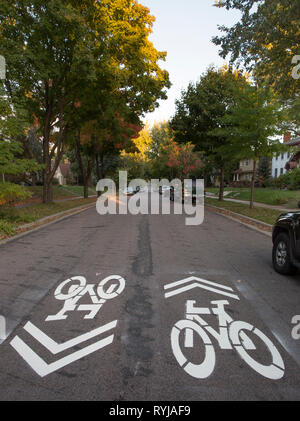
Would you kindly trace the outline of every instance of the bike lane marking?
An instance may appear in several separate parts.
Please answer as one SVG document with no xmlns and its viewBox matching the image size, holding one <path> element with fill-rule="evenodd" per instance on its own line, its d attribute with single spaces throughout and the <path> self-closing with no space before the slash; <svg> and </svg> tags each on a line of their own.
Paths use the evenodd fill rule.
<svg viewBox="0 0 300 421">
<path fill-rule="evenodd" d="M 222 290 L 234 292 L 234 290 L 230 287 L 217 283 L 193 276 L 176 282 L 173 282 L 164 286 L 164 289 L 167 290 L 174 288 L 172 291 L 165 293 L 165 299 L 182 293 L 195 288 L 200 288 L 204 289 L 229 297 L 239 300 L 238 295 L 227 292 Z M 181 288 L 175 288 L 176 287 L 184 284 L 189 284 Z"/>
<path fill-rule="evenodd" d="M 75 276 L 59 284 L 54 293 L 56 299 L 64 302 L 62 309 L 55 315 L 46 317 L 45 322 L 50 323 L 66 320 L 75 311 L 85 311 L 89 313 L 84 316 L 84 319 L 94 319 L 103 305 L 109 300 L 116 298 L 121 295 L 125 288 L 126 282 L 124 278 L 118 275 L 110 275 L 99 282 L 97 289 L 95 289 L 95 284 L 87 284 L 86 279 L 82 276 Z M 74 362 L 111 344 L 114 339 L 114 334 L 110 334 L 104 338 L 86 346 L 78 351 L 74 351 L 66 356 L 58 359 L 52 363 L 48 363 L 17 335 L 11 340 L 10 344 L 15 350 L 39 376 L 43 377 L 60 369 Z M 75 347 L 80 344 L 112 330 L 117 327 L 118 319 L 113 321 L 61 343 L 57 342 L 31 322 L 27 322 L 23 329 L 40 344 L 49 351 L 52 356 Z M 79 304 L 79 302 L 86 294 L 90 299 L 93 304 Z M 79 282 L 80 285 L 67 285 L 75 281 Z M 67 293 L 62 293 L 62 289 L 68 286 Z M 113 281 L 117 281 L 117 283 L 110 283 Z M 108 287 L 105 291 L 105 289 L 108 283 Z"/>
<path fill-rule="evenodd" d="M 284 376 L 285 370 L 285 364 L 279 352 L 271 340 L 260 330 L 248 323 L 241 321 L 234 321 L 226 311 L 225 306 L 229 305 L 229 301 L 225 300 L 211 301 L 211 305 L 215 305 L 218 307 L 195 307 L 196 300 L 186 300 L 186 318 L 177 322 L 171 330 L 171 345 L 173 353 L 178 363 L 184 370 L 188 374 L 197 379 L 204 379 L 209 377 L 214 371 L 216 363 L 216 355 L 214 347 L 209 337 L 206 332 L 210 333 L 218 342 L 220 349 L 235 349 L 243 360 L 253 369 L 258 373 L 268 379 L 273 380 L 279 380 Z M 224 285 L 192 276 L 163 286 L 165 291 L 184 284 L 189 284 L 184 287 L 178 288 L 169 293 L 165 293 L 165 299 L 181 294 L 196 288 L 201 288 L 239 300 L 239 296 L 232 294 L 224 293 L 224 289 L 234 292 L 232 288 Z M 202 364 L 194 364 L 185 357 L 180 344 L 180 334 L 183 330 L 185 336 L 184 345 L 185 348 L 193 348 L 193 337 L 195 332 L 201 338 L 204 344 L 205 352 L 205 356 Z M 250 356 L 247 350 L 255 350 L 256 347 L 245 331 L 248 331 L 255 335 L 264 343 L 272 357 L 272 362 L 268 366 L 260 363 Z M 218 317 L 219 327 L 219 332 L 208 325 L 207 321 L 200 317 L 199 314 L 204 315 L 213 314 Z M 214 288 L 207 287 L 207 285 L 214 285 Z"/>
</svg>

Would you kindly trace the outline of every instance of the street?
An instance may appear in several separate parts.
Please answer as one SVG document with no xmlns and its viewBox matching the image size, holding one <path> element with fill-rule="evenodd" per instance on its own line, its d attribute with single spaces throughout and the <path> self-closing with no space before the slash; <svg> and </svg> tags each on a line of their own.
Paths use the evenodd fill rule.
<svg viewBox="0 0 300 421">
<path fill-rule="evenodd" d="M 273 270 L 271 259 L 272 242 L 271 238 L 213 212 L 205 211 L 204 224 L 197 226 L 185 226 L 185 215 L 99 215 L 93 207 L 81 213 L 0 246 L 0 314 L 6 318 L 7 339 L 0 345 L 0 400 L 61 400 L 134 401 L 271 400 L 300 400 L 300 341 L 292 338 L 292 317 L 299 314 L 300 276 L 282 277 Z M 228 328 L 232 320 L 249 323 L 254 330 L 241 325 L 255 346 L 242 355 L 240 339 L 233 340 L 233 329 Z M 221 324 L 211 309 L 216 308 L 218 300 L 223 302 L 223 308 L 227 315 Z M 219 332 L 220 326 L 227 340 L 221 340 L 207 325 Z M 194 321 L 186 316 L 187 309 L 196 308 Z M 195 323 L 203 319 L 208 322 L 196 331 Z M 184 330 L 187 331 L 189 345 L 184 344 Z"/>
</svg>

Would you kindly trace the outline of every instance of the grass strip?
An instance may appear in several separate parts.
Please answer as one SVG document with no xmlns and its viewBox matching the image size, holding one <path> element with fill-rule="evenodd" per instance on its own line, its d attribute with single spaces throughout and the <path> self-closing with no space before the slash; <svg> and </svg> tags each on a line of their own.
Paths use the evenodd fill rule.
<svg viewBox="0 0 300 421">
<path fill-rule="evenodd" d="M 228 210 L 236 213 L 242 215 L 249 217 L 268 224 L 273 225 L 280 214 L 284 212 L 277 210 L 259 207 L 256 207 L 252 209 L 247 205 L 229 201 L 223 201 L 221 202 L 215 199 L 205 198 L 205 204 L 210 205 Z"/>
<path fill-rule="evenodd" d="M 88 199 L 81 199 L 69 201 L 47 204 L 43 204 L 41 203 L 32 205 L 26 208 L 16 208 L 1 206 L 0 209 L 0 239 L 6 238 L 15 235 L 17 232 L 19 227 L 27 223 L 31 223 L 43 218 L 76 208 L 81 206 L 96 202 L 96 198 L 90 198 Z"/>
</svg>

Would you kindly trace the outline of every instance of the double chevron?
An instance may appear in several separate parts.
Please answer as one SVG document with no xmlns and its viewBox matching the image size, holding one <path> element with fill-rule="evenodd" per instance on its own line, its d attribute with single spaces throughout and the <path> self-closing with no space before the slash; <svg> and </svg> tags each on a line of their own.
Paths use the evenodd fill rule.
<svg viewBox="0 0 300 421">
<path fill-rule="evenodd" d="M 179 281 L 173 282 L 164 286 L 165 294 L 165 298 L 169 298 L 195 288 L 201 288 L 225 296 L 235 299 L 239 300 L 239 297 L 233 293 L 234 291 L 232 288 L 221 284 L 210 281 L 196 277 L 192 276 Z"/>
<path fill-rule="evenodd" d="M 85 347 L 51 363 L 48 363 L 43 359 L 24 342 L 19 336 L 15 336 L 13 340 L 10 343 L 12 346 L 37 374 L 43 377 L 60 369 L 94 352 L 111 344 L 114 339 L 114 335 L 112 334 Z M 32 337 L 46 348 L 53 355 L 58 354 L 113 329 L 117 327 L 117 320 L 116 320 L 105 325 L 60 344 L 55 341 L 29 321 L 24 327 L 24 328 Z"/>
</svg>

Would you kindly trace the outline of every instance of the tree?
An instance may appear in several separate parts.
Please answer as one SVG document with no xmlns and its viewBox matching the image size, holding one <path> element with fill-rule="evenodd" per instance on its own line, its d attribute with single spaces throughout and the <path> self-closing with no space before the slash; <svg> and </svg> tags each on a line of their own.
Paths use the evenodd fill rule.
<svg viewBox="0 0 300 421">
<path fill-rule="evenodd" d="M 96 172 L 99 180 L 104 177 L 104 156 L 115 155 L 119 155 L 122 150 L 133 151 L 135 147 L 132 139 L 138 136 L 141 127 L 125 122 L 117 111 L 110 119 L 110 131 L 107 123 L 102 127 L 103 119 L 90 121 L 84 124 L 75 136 L 75 144 L 76 156 L 79 168 L 84 184 L 84 198 L 88 198 L 88 187 L 90 182 L 93 169 L 96 162 Z M 99 172 L 99 163 L 102 165 Z M 97 161 L 100 155 L 100 162 Z"/>
<path fill-rule="evenodd" d="M 220 0 L 216 2 L 216 6 L 239 10 L 242 16 L 239 22 L 230 28 L 223 26 L 218 27 L 224 35 L 214 37 L 213 42 L 221 47 L 220 54 L 225 59 L 229 54 L 231 64 L 244 65 L 248 70 L 253 72 L 259 83 L 268 83 L 285 102 L 287 109 L 287 125 L 290 130 L 300 135 L 299 101 L 300 89 L 299 81 L 293 77 L 293 70 L 298 62 L 293 60 L 299 55 L 300 45 L 300 28 L 299 24 L 300 14 L 300 1 L 289 0 Z"/>
<path fill-rule="evenodd" d="M 169 179 L 174 179 L 174 169 L 168 165 L 171 152 L 173 151 L 176 146 L 171 129 L 168 122 L 164 121 L 163 122 L 157 123 L 153 126 L 150 132 L 151 140 L 151 144 L 148 149 L 147 156 L 149 156 L 151 177 L 158 179 L 164 178 Z"/>
<path fill-rule="evenodd" d="M 228 124 L 223 118 L 229 111 L 235 102 L 237 89 L 247 84 L 247 78 L 241 72 L 233 70 L 227 67 L 217 69 L 210 67 L 201 77 L 199 82 L 195 84 L 191 83 L 188 87 L 186 91 L 182 92 L 181 99 L 176 101 L 176 111 L 175 115 L 171 121 L 171 126 L 174 132 L 175 140 L 180 143 L 186 143 L 190 142 L 195 146 L 195 150 L 203 153 L 206 163 L 206 167 L 213 167 L 219 170 L 220 174 L 220 181 L 219 200 L 223 200 L 225 171 L 227 166 L 231 166 L 236 157 L 232 153 L 229 147 L 230 143 L 229 139 L 220 132 L 214 131 Z"/>
<path fill-rule="evenodd" d="M 146 179 L 151 177 L 150 162 L 149 155 L 151 148 L 152 144 L 152 140 L 150 130 L 148 124 L 139 132 L 138 136 L 132 139 L 132 141 L 135 147 L 135 152 L 127 152 L 124 149 L 121 153 L 121 159 L 119 167 L 128 172 L 128 179 L 130 180 L 139 178 L 140 179 Z"/>
<path fill-rule="evenodd" d="M 51 183 L 70 137 L 74 135 L 74 113 L 74 105 L 80 103 L 84 99 L 98 112 L 103 99 L 118 96 L 138 115 L 155 108 L 158 99 L 166 98 L 165 88 L 170 86 L 167 72 L 160 69 L 158 62 L 164 59 L 166 54 L 156 50 L 148 39 L 154 20 L 148 9 L 133 0 L 105 0 L 98 2 L 91 0 L 78 1 L 74 0 L 30 0 L 14 1 L 2 0 L 0 7 L 0 46 L 7 63 L 7 78 L 4 85 L 6 92 L 13 104 L 20 104 L 27 112 L 29 122 L 37 120 L 43 144 L 44 180 L 43 202 L 52 201 Z"/>
<path fill-rule="evenodd" d="M 231 28 L 219 26 L 220 31 L 226 35 L 213 37 L 214 44 L 222 46 L 220 53 L 223 58 L 230 54 L 231 64 L 243 62 L 249 70 L 255 69 L 257 74 L 271 83 L 275 91 L 280 91 L 286 98 L 290 98 L 297 90 L 299 93 L 299 86 L 293 78 L 292 73 L 293 67 L 292 60 L 295 55 L 299 54 L 300 42 L 300 29 L 299 25 L 300 13 L 300 9 L 299 2 L 292 0 L 222 0 L 216 2 L 216 7 L 225 7 L 227 10 L 232 9 L 236 9 L 240 11 L 242 15 L 241 19 Z"/>
<path fill-rule="evenodd" d="M 22 142 L 19 140 L 25 137 L 25 133 L 29 130 L 28 125 L 21 110 L 14 110 L 11 103 L 6 99 L 2 88 L 0 91 L 0 174 L 2 174 L 2 179 L 5 183 L 5 175 L 19 175 L 30 172 L 40 170 L 41 166 L 33 159 L 24 158 L 24 150 Z M 22 193 L 20 188 L 13 188 L 11 184 L 6 184 L 5 187 L 2 183 L 1 187 L 2 193 L 5 190 L 6 197 L 10 197 L 15 196 L 18 191 L 19 195 L 22 199 L 25 193 Z"/>
<path fill-rule="evenodd" d="M 275 153 L 281 151 L 283 147 L 278 140 L 274 140 L 274 136 L 278 133 L 278 126 L 280 119 L 279 103 L 275 101 L 273 93 L 271 89 L 265 86 L 259 87 L 247 84 L 240 89 L 236 91 L 236 101 L 230 108 L 229 112 L 220 119 L 220 126 L 214 130 L 215 134 L 223 137 L 227 139 L 228 151 L 234 156 L 240 159 L 253 159 L 253 168 L 251 184 L 251 188 L 250 207 L 253 209 L 254 191 L 257 163 L 261 157 L 271 157 Z"/>
<path fill-rule="evenodd" d="M 171 168 L 175 170 L 175 173 L 172 175 L 182 180 L 189 178 L 203 168 L 203 165 L 201 159 L 200 154 L 194 151 L 194 146 L 190 142 L 182 145 L 174 145 L 174 148 L 170 151 L 168 164 L 167 165 Z"/>
<path fill-rule="evenodd" d="M 270 160 L 270 158 L 268 157 L 262 157 L 259 161 L 257 170 L 257 174 L 259 185 L 260 187 L 265 186 L 265 181 L 269 179 L 271 175 Z"/>
</svg>

